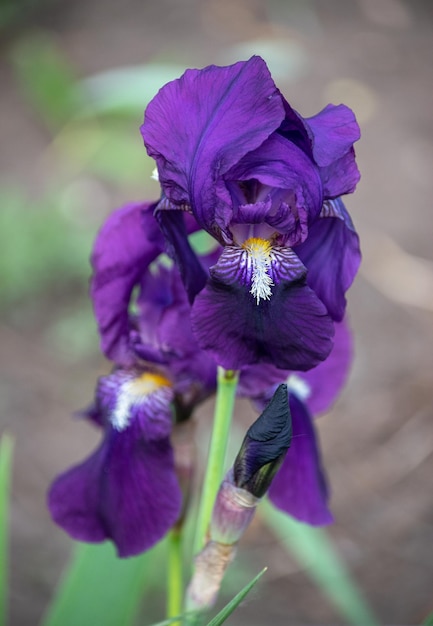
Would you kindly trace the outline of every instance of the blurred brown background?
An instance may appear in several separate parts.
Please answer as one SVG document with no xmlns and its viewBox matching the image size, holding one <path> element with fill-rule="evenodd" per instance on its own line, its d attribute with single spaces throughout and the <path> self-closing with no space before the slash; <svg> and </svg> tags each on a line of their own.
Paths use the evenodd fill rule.
<svg viewBox="0 0 433 626">
<path fill-rule="evenodd" d="M 84 456 L 97 442 L 97 434 L 70 418 L 73 411 L 85 405 L 92 396 L 94 379 L 109 368 L 99 355 L 95 328 L 86 294 L 90 243 L 103 217 L 124 201 L 156 196 L 157 190 L 138 130 L 148 91 L 157 83 L 150 73 L 135 73 L 138 67 L 197 67 L 211 63 L 225 64 L 257 54 L 263 55 L 286 98 L 305 116 L 312 115 L 328 103 L 345 103 L 354 108 L 363 132 L 356 151 L 363 180 L 347 204 L 362 239 L 364 260 L 361 272 L 349 294 L 349 310 L 356 341 L 356 358 L 349 384 L 332 412 L 318 421 L 325 461 L 333 491 L 332 506 L 336 521 L 330 532 L 353 575 L 383 624 L 418 624 L 433 607 L 433 349 L 433 215 L 431 201 L 433 194 L 433 2 L 418 0 L 200 0 L 35 2 L 1 3 L 0 114 L 1 217 L 0 258 L 2 289 L 0 425 L 16 437 L 12 508 L 11 607 L 13 624 L 28 626 L 38 623 L 69 553 L 71 542 L 51 523 L 44 502 L 47 486 L 56 473 Z M 271 565 L 264 587 L 233 617 L 233 624 L 341 624 L 345 622 L 258 522 L 244 543 L 258 565 Z M 128 115 L 106 116 L 106 111 L 74 118 L 74 97 L 80 106 L 81 88 L 115 108 L 124 97 Z M 99 84 L 94 75 L 121 68 L 122 75 L 104 74 Z M 244 416 L 251 418 L 251 408 L 241 403 Z M 63 97 L 55 90 L 64 77 Z"/>
</svg>

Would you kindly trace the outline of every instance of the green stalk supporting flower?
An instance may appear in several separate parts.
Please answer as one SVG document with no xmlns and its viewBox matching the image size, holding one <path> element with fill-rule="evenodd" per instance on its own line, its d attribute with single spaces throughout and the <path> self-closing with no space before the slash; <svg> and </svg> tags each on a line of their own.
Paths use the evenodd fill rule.
<svg viewBox="0 0 433 626">
<path fill-rule="evenodd" d="M 222 368 L 218 368 L 216 405 L 208 459 L 197 521 L 193 553 L 197 554 L 205 543 L 207 533 L 215 500 L 224 472 L 224 465 L 233 413 L 236 390 L 238 382 L 238 372 L 226 371 Z"/>
</svg>

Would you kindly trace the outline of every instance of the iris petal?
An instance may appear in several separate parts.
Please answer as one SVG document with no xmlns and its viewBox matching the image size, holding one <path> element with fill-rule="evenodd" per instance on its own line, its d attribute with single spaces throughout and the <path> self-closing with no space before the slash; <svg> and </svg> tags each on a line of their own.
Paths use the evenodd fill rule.
<svg viewBox="0 0 433 626">
<path fill-rule="evenodd" d="M 290 395 L 289 401 L 292 418 L 293 437 L 291 445 L 281 467 L 275 477 L 268 493 L 271 502 L 278 508 L 299 520 L 314 525 L 323 525 L 334 521 L 327 505 L 328 493 L 325 476 L 321 464 L 320 454 L 312 420 L 305 405 L 294 396 Z"/>
<path fill-rule="evenodd" d="M 305 211 L 311 219 L 319 214 L 322 204 L 322 186 L 318 169 L 301 149 L 278 134 L 275 133 L 256 149 L 250 152 L 237 163 L 224 177 L 228 180 L 234 180 L 243 181 L 256 178 L 263 185 L 275 190 L 284 190 L 287 196 L 286 203 L 290 200 L 293 205 L 291 209 L 294 214 Z"/>
<path fill-rule="evenodd" d="M 260 145 L 280 124 L 284 117 L 284 108 L 278 91 L 263 60 L 253 56 L 249 61 L 237 63 L 227 67 L 210 66 L 201 70 L 188 70 L 181 78 L 164 86 L 147 107 L 144 123 L 141 130 L 148 153 L 157 161 L 160 181 L 165 194 L 176 204 L 190 204 L 201 226 L 210 231 L 214 225 L 217 206 L 215 182 L 246 154 Z"/>
<path fill-rule="evenodd" d="M 353 341 L 351 332 L 346 322 L 335 323 L 334 346 L 329 356 L 325 361 L 309 371 L 304 373 L 299 377 L 307 383 L 309 390 L 309 394 L 306 402 L 311 413 L 316 416 L 318 414 L 329 410 L 344 386 L 348 377 L 353 356 Z"/>
<path fill-rule="evenodd" d="M 135 360 L 129 345 L 130 318 L 128 314 L 128 307 L 133 289 L 150 263 L 157 257 L 164 248 L 164 239 L 153 216 L 154 204 L 129 204 L 112 214 L 101 229 L 96 239 L 92 255 L 93 276 L 91 282 L 91 295 L 101 338 L 101 349 L 108 358 L 124 366 L 132 365 Z"/>
<path fill-rule="evenodd" d="M 343 318 L 346 306 L 345 293 L 352 283 L 361 262 L 361 254 L 359 246 L 359 239 L 342 201 L 338 199 L 325 202 L 320 218 L 309 228 L 309 236 L 305 242 L 296 247 L 296 252 L 308 270 L 307 282 L 325 304 L 333 320 L 339 321 Z"/>
<path fill-rule="evenodd" d="M 232 266 L 228 268 L 226 248 L 217 266 L 211 269 L 211 277 L 206 286 L 196 298 L 192 310 L 192 327 L 201 348 L 209 350 L 219 364 L 228 369 L 238 369 L 243 366 L 261 362 L 273 363 L 281 369 L 308 370 L 327 357 L 332 347 L 333 325 L 322 303 L 305 283 L 303 266 L 299 263 L 288 269 L 281 266 L 271 278 L 275 278 L 270 298 L 257 301 L 249 291 L 248 270 L 239 260 L 243 252 L 236 249 L 231 261 Z M 296 275 L 289 280 L 284 279 L 294 271 Z"/>
<path fill-rule="evenodd" d="M 168 252 L 175 262 L 179 270 L 189 298 L 192 303 L 195 296 L 203 287 L 206 281 L 206 274 L 201 264 L 191 246 L 187 236 L 188 234 L 183 213 L 179 211 L 167 211 L 163 210 L 156 213 L 159 224 L 168 244 Z"/>
<path fill-rule="evenodd" d="M 304 121 L 310 129 L 313 143 L 313 155 L 316 162 L 319 166 L 324 189 L 324 198 L 334 198 L 341 195 L 353 192 L 360 177 L 359 171 L 356 164 L 353 145 L 360 137 L 360 130 L 353 112 L 346 105 L 329 105 L 315 116 Z"/>
<path fill-rule="evenodd" d="M 180 512 L 181 495 L 174 470 L 173 452 L 168 439 L 146 442 L 143 438 L 137 422 L 123 432 L 109 430 L 99 449 L 85 461 L 59 476 L 53 484 L 49 493 L 48 502 L 53 519 L 74 538 L 89 542 L 101 542 L 109 538 L 115 543 L 119 556 L 124 557 L 135 555 L 148 549 L 163 537 L 176 520 Z"/>
</svg>

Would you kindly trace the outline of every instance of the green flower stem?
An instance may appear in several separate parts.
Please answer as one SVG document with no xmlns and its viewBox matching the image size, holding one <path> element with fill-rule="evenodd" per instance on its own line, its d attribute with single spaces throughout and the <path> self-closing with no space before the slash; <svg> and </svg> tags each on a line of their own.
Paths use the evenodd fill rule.
<svg viewBox="0 0 433 626">
<path fill-rule="evenodd" d="M 168 564 L 167 587 L 167 617 L 172 618 L 178 616 L 182 613 L 183 593 L 182 551 L 182 532 L 180 528 L 174 527 L 169 535 L 168 542 Z M 181 622 L 175 621 L 172 626 L 181 626 Z"/>
<path fill-rule="evenodd" d="M 231 423 L 238 380 L 238 371 L 225 370 L 219 366 L 217 378 L 218 383 L 213 428 L 210 444 L 209 455 L 197 520 L 195 539 L 193 549 L 193 554 L 197 554 L 203 548 L 210 520 L 215 499 L 224 474 L 224 465 Z"/>
</svg>

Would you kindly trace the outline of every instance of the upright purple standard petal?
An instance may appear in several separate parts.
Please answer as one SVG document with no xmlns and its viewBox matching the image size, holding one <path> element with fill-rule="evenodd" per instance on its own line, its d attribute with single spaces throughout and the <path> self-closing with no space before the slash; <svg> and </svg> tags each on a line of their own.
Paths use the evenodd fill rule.
<svg viewBox="0 0 433 626">
<path fill-rule="evenodd" d="M 93 543 L 111 539 L 115 544 L 120 557 L 133 556 L 148 549 L 163 537 L 176 521 L 180 511 L 181 496 L 174 470 L 173 452 L 168 439 L 146 442 L 136 421 L 128 429 L 121 431 L 110 429 L 98 450 L 85 461 L 59 476 L 53 484 L 49 493 L 48 502 L 53 520 L 76 539 Z"/>
<path fill-rule="evenodd" d="M 293 437 L 291 446 L 282 464 L 273 481 L 268 493 L 271 502 L 278 508 L 301 521 L 313 525 L 322 525 L 330 523 L 334 520 L 328 508 L 328 491 L 325 476 L 321 464 L 320 454 L 311 418 L 306 407 L 296 396 L 290 395 L 289 401 L 292 420 Z"/>
<path fill-rule="evenodd" d="M 120 365 L 129 366 L 135 362 L 129 344 L 130 318 L 128 312 L 128 308 L 133 288 L 140 280 L 141 275 L 164 248 L 164 239 L 153 216 L 154 205 L 148 203 L 127 205 L 112 214 L 101 229 L 96 239 L 92 255 L 93 276 L 91 282 L 91 295 L 101 338 L 101 348 L 106 356 Z"/>
<path fill-rule="evenodd" d="M 249 61 L 237 63 L 227 67 L 210 66 L 201 70 L 188 70 L 181 78 L 164 86 L 147 107 L 141 131 L 148 153 L 157 161 L 160 181 L 164 192 L 174 204 L 189 204 L 201 226 L 211 232 L 215 221 L 216 204 L 215 183 L 221 177 L 248 152 L 259 146 L 280 124 L 284 117 L 284 110 L 281 97 L 263 60 L 253 56 Z"/>
<path fill-rule="evenodd" d="M 308 269 L 307 282 L 325 304 L 332 318 L 337 321 L 341 321 L 345 313 L 346 303 L 345 293 L 352 283 L 361 262 L 361 254 L 359 244 L 359 238 L 341 199 L 337 199 L 325 202 L 319 218 L 310 226 L 309 235 L 305 242 L 296 247 L 296 253 Z"/>
<path fill-rule="evenodd" d="M 285 113 L 285 117 L 277 132 L 301 149 L 311 160 L 313 160 L 311 132 L 301 115 L 290 106 L 286 99 L 282 96 Z"/>
<path fill-rule="evenodd" d="M 353 192 L 360 177 L 358 169 L 356 165 L 353 145 L 360 137 L 360 130 L 353 112 L 345 105 L 329 105 L 315 116 L 304 121 L 310 129 L 313 143 L 313 155 L 316 162 L 319 166 L 324 189 L 324 198 L 334 198 L 341 195 Z"/>
<path fill-rule="evenodd" d="M 279 202 L 272 202 L 267 215 L 263 215 L 262 220 L 276 227 L 279 232 L 286 232 L 285 228 L 280 228 L 281 224 L 275 224 L 275 220 L 280 204 L 285 203 L 287 213 L 292 213 L 298 220 L 303 212 L 311 219 L 317 216 L 320 212 L 322 204 L 322 186 L 318 169 L 302 150 L 292 143 L 275 133 L 256 149 L 245 156 L 227 173 L 225 179 L 236 181 L 247 181 L 252 179 L 260 182 L 264 187 L 269 189 L 270 198 L 282 196 Z M 243 213 L 240 207 L 239 214 Z M 253 197 L 250 202 L 255 202 Z"/>
</svg>

